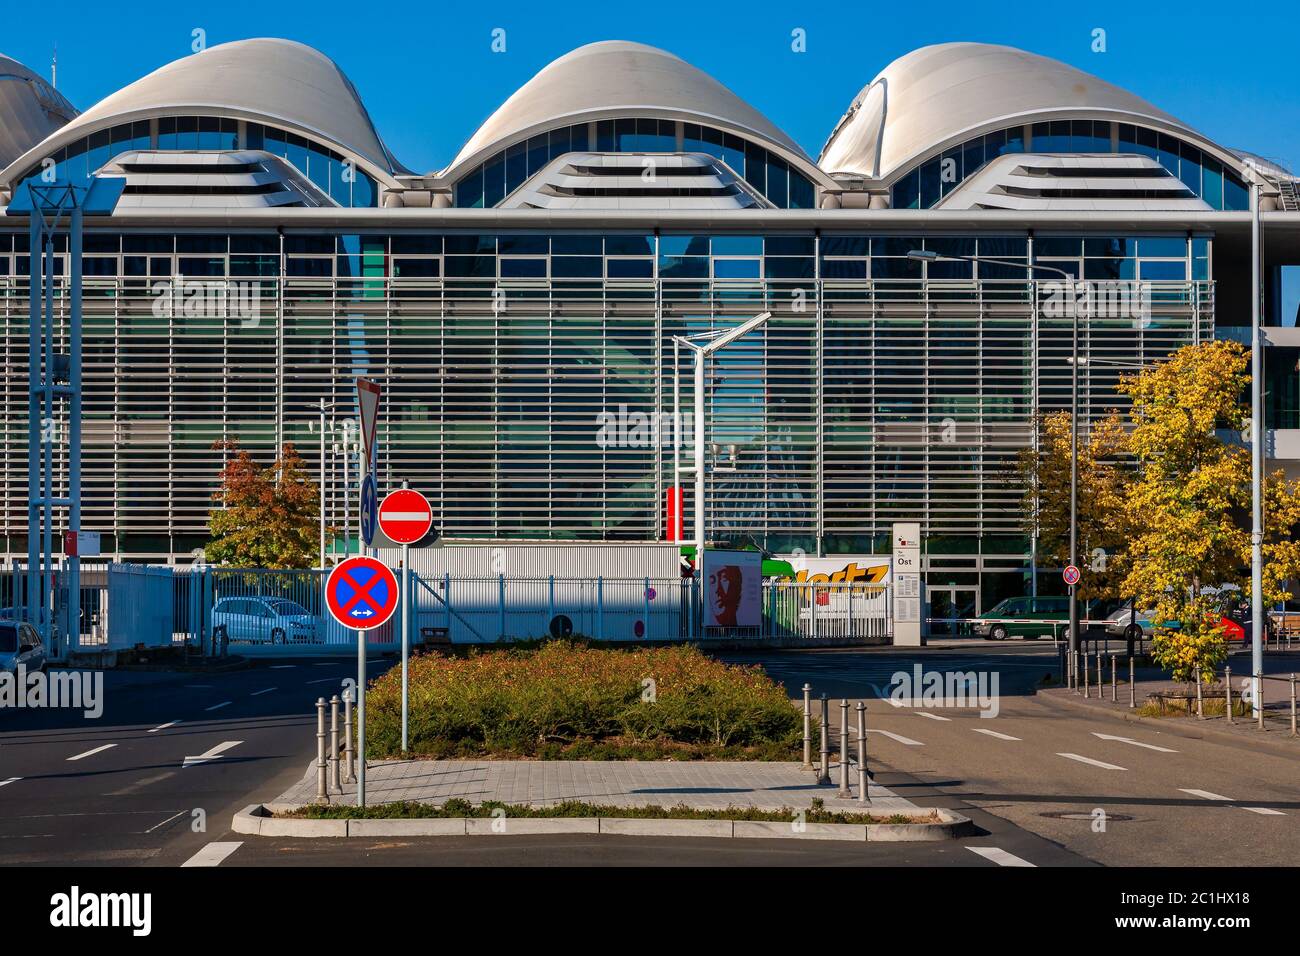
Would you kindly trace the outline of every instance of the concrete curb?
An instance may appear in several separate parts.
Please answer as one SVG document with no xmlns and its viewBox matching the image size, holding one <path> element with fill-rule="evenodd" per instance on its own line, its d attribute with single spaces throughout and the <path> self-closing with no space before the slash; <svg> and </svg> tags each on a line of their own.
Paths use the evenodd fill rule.
<svg viewBox="0 0 1300 956">
<path fill-rule="evenodd" d="M 1273 738 L 1253 732 L 1256 736 L 1220 728 L 1207 721 L 1197 721 L 1193 718 L 1159 718 L 1145 717 L 1125 710 L 1121 711 L 1076 699 L 1074 695 L 1045 693 L 1040 690 L 1035 694 L 1038 698 L 1070 709 L 1108 717 L 1123 722 L 1145 724 L 1187 739 L 1210 739 L 1214 742 L 1231 742 L 1285 756 L 1300 757 L 1300 739 L 1291 738 L 1288 731 L 1274 732 Z"/>
<path fill-rule="evenodd" d="M 303 838 L 465 836 L 575 834 L 710 838 L 810 839 L 861 842 L 930 842 L 960 838 L 975 832 L 971 819 L 946 808 L 919 808 L 906 814 L 915 817 L 939 816 L 939 822 L 904 824 L 838 824 L 810 823 L 795 831 L 792 823 L 777 821 L 617 818 L 477 818 L 335 819 L 316 820 L 279 818 L 272 815 L 296 808 L 289 804 L 252 804 L 233 816 L 232 831 L 246 835 Z"/>
</svg>

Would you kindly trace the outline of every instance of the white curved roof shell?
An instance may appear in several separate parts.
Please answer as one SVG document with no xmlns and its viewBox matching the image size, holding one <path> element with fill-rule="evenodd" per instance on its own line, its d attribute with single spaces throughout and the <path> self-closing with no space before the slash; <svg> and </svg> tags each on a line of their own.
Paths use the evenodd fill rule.
<svg viewBox="0 0 1300 956">
<path fill-rule="evenodd" d="M 214 115 L 269 123 L 332 147 L 378 178 L 391 183 L 393 173 L 406 171 L 396 164 L 378 135 L 354 87 L 333 61 L 311 47 L 290 40 L 261 38 L 225 43 L 170 63 L 96 103 L 43 144 L 13 172 L 19 175 L 39 159 L 38 151 L 46 153 L 97 130 L 129 121 L 169 115 Z"/>
<path fill-rule="evenodd" d="M 76 116 L 76 109 L 40 76 L 17 61 L 0 54 L 0 170 L 36 145 Z"/>
<path fill-rule="evenodd" d="M 860 92 L 824 147 L 818 164 L 828 173 L 848 173 L 887 180 L 910 169 L 919 160 L 980 133 L 1044 117 L 1105 119 L 1133 122 L 1170 132 L 1197 143 L 1221 158 L 1239 166 L 1236 156 L 1209 141 L 1174 117 L 1132 93 L 1064 63 L 1007 46 L 960 42 L 925 46 L 894 61 Z"/>
<path fill-rule="evenodd" d="M 756 140 L 806 171 L 817 172 L 809 156 L 791 139 L 763 115 L 714 78 L 669 52 L 638 43 L 623 41 L 604 41 L 585 45 L 551 62 L 518 90 L 481 125 L 443 174 L 475 163 L 535 133 L 565 125 L 615 117 L 640 116 L 703 123 Z"/>
</svg>

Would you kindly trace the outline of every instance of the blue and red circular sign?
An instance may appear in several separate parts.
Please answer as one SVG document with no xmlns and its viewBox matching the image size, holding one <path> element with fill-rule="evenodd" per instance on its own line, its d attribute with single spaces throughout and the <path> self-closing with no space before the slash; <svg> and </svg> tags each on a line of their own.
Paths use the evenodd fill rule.
<svg viewBox="0 0 1300 956">
<path fill-rule="evenodd" d="M 1073 565 L 1068 565 L 1063 572 L 1063 578 L 1066 584 L 1072 586 L 1078 583 L 1081 577 L 1081 573 L 1079 568 Z"/>
<path fill-rule="evenodd" d="M 338 564 L 329 575 L 325 587 L 326 604 L 334 618 L 345 627 L 358 630 L 370 630 L 380 627 L 390 619 L 396 610 L 399 597 L 399 588 L 393 572 L 379 560 L 363 556 L 349 558 Z"/>
</svg>

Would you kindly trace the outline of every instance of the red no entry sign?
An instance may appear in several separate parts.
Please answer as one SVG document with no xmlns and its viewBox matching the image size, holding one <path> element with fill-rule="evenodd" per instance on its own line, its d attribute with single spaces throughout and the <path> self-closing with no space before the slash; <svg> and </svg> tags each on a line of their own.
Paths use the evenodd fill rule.
<svg viewBox="0 0 1300 956">
<path fill-rule="evenodd" d="M 361 556 L 346 559 L 336 566 L 328 577 L 325 588 L 326 603 L 333 617 L 346 628 L 368 630 L 380 627 L 391 618 L 398 605 L 399 589 L 394 573 L 381 562 L 373 558 Z"/>
<path fill-rule="evenodd" d="M 423 539 L 432 526 L 432 510 L 429 502 L 421 493 L 410 489 L 399 489 L 387 495 L 379 507 L 379 523 L 381 531 L 391 540 L 399 544 L 409 544 Z"/>
</svg>

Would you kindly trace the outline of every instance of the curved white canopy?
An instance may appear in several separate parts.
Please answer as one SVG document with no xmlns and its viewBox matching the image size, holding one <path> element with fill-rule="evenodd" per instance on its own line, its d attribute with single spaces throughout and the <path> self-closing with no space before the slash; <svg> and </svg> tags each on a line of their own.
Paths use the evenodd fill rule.
<svg viewBox="0 0 1300 956">
<path fill-rule="evenodd" d="M 17 61 L 0 53 L 0 169 L 7 165 L 74 118 L 77 114 L 76 109 L 43 78 Z"/>
<path fill-rule="evenodd" d="M 1234 154 L 1210 142 L 1182 122 L 1130 92 L 1062 62 L 1011 47 L 967 42 L 954 42 L 923 47 L 894 61 L 859 93 L 824 147 L 818 164 L 828 173 L 848 173 L 887 180 L 911 168 L 917 161 L 980 133 L 1045 117 L 1105 119 L 1135 123 L 1170 132 L 1194 142 L 1235 165 L 1240 165 Z"/>
<path fill-rule="evenodd" d="M 604 41 L 585 45 L 551 62 L 518 90 L 481 125 L 443 174 L 478 163 L 492 154 L 535 133 L 565 125 L 615 117 L 652 117 L 706 124 L 744 136 L 761 144 L 804 170 L 817 174 L 811 158 L 789 137 L 763 115 L 714 78 L 676 56 L 660 49 L 628 41 Z"/>
<path fill-rule="evenodd" d="M 371 174 L 391 184 L 394 172 L 406 172 L 387 151 L 353 85 L 332 60 L 307 45 L 283 39 L 260 38 L 228 42 L 170 63 L 98 102 L 33 150 L 9 174 L 20 175 L 44 154 L 95 131 L 129 121 L 172 115 L 222 116 L 268 123 L 299 134 L 335 149 Z"/>
</svg>

